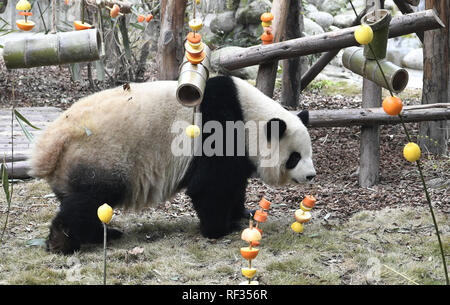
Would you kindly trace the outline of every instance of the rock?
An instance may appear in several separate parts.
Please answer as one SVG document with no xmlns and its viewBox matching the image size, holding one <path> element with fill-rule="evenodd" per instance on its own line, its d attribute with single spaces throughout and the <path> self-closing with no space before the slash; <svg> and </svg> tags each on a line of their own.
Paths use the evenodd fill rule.
<svg viewBox="0 0 450 305">
<path fill-rule="evenodd" d="M 314 12 L 307 14 L 307 17 L 318 24 L 324 29 L 328 29 L 333 23 L 334 20 L 332 15 L 326 12 L 325 12 L 317 11 L 319 12 Z"/>
<path fill-rule="evenodd" d="M 418 70 L 422 70 L 423 68 L 423 50 L 424 49 L 420 48 L 419 49 L 415 49 L 411 51 L 403 58 L 402 62 L 403 66 L 409 68 Z"/>
<path fill-rule="evenodd" d="M 251 24 L 258 24 L 261 22 L 260 18 L 263 13 L 271 10 L 271 2 L 268 0 L 255 0 L 244 6 L 239 8 L 236 12 L 236 19 L 237 23 L 244 24 L 244 25 Z"/>
<path fill-rule="evenodd" d="M 220 34 L 227 33 L 231 32 L 235 27 L 236 25 L 236 21 L 234 15 L 236 14 L 232 11 L 228 11 L 221 13 L 217 14 L 215 18 L 210 22 L 210 30 L 214 33 Z"/>
<path fill-rule="evenodd" d="M 325 0 L 323 1 L 319 1 L 321 2 L 319 6 L 317 7 L 322 11 L 324 11 L 329 13 L 334 14 L 338 12 L 343 8 L 345 8 L 348 2 L 346 1 L 348 0 Z"/>
<path fill-rule="evenodd" d="M 234 70 L 230 71 L 225 71 L 220 68 L 219 64 L 221 56 L 227 56 L 228 54 L 232 54 L 243 49 L 243 48 L 235 46 L 229 46 L 231 47 L 226 47 L 219 49 L 213 51 L 211 55 L 211 66 L 212 70 L 216 71 L 216 72 L 228 75 L 239 77 L 243 79 L 256 79 L 257 74 L 258 70 L 258 66 L 252 66 Z"/>
<path fill-rule="evenodd" d="M 340 28 L 344 28 L 351 27 L 353 22 L 355 19 L 356 18 L 353 11 L 346 11 L 345 13 L 339 14 L 333 17 L 333 25 L 334 25 Z"/>
<path fill-rule="evenodd" d="M 352 2 L 355 8 L 364 8 L 366 4 L 366 0 L 353 0 Z M 352 9 L 352 7 L 349 1 L 346 7 L 348 8 L 346 9 Z"/>
<path fill-rule="evenodd" d="M 304 31 L 307 36 L 310 36 L 324 33 L 324 31 L 320 25 L 308 18 L 304 18 Z"/>
<path fill-rule="evenodd" d="M 304 10 L 306 14 L 316 12 L 318 12 L 318 10 L 316 6 L 310 3 L 309 3 L 304 6 Z"/>
</svg>

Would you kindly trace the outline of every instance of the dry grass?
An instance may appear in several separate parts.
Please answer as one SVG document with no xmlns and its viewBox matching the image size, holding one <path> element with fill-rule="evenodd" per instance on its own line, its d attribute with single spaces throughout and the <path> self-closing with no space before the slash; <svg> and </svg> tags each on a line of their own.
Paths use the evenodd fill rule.
<svg viewBox="0 0 450 305">
<path fill-rule="evenodd" d="M 318 219 L 319 208 L 313 212 L 313 220 L 305 226 L 305 234 L 297 235 L 290 228 L 294 210 L 289 215 L 269 217 L 268 222 L 261 225 L 264 232 L 259 255 L 252 264 L 258 269 L 257 278 L 262 284 L 412 284 L 444 284 L 443 270 L 437 243 L 428 209 L 423 207 L 388 208 L 378 211 L 363 211 L 354 215 L 347 221 Z M 107 282 L 111 284 L 237 284 L 243 280 L 239 269 L 247 264 L 240 256 L 239 248 L 245 246 L 238 232 L 217 240 L 208 240 L 199 235 L 197 218 L 187 214 L 177 217 L 169 215 L 161 209 L 148 208 L 142 213 L 131 213 L 118 210 L 111 224 L 124 230 L 126 236 L 120 240 L 108 244 Z M 71 256 L 64 256 L 47 253 L 43 247 L 27 245 L 28 241 L 47 237 L 49 224 L 58 207 L 57 199 L 47 196 L 52 193 L 44 182 L 34 180 L 16 184 L 10 220 L 4 243 L 0 247 L 0 284 L 102 284 L 102 247 L 98 245 L 86 245 L 82 251 Z M 450 253 L 449 214 L 437 213 L 446 253 Z M 0 220 L 4 220 L 5 200 L 0 196 Z M 144 249 L 142 254 L 129 253 L 135 246 Z"/>
</svg>

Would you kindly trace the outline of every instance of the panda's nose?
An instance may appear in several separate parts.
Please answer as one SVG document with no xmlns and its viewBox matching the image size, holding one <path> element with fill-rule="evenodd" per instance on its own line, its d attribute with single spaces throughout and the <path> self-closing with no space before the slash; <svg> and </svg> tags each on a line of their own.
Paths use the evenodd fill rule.
<svg viewBox="0 0 450 305">
<path fill-rule="evenodd" d="M 311 176 L 307 176 L 306 179 L 310 181 L 317 175 L 309 175 Z"/>
</svg>

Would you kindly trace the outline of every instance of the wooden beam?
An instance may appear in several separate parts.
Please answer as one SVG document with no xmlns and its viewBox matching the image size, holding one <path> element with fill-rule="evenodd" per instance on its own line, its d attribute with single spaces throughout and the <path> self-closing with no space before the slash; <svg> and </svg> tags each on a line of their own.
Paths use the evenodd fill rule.
<svg viewBox="0 0 450 305">
<path fill-rule="evenodd" d="M 273 96 L 274 88 L 278 67 L 278 60 L 274 60 L 269 62 L 263 63 L 259 66 L 258 72 L 256 80 L 256 87 L 262 92 L 271 98 Z M 288 8 L 290 1 L 286 0 L 274 0 L 272 6 L 272 14 L 274 15 L 274 19 L 272 25 L 272 29 L 274 37 L 274 42 L 280 42 L 285 31 L 287 16 L 288 12 Z"/>
<path fill-rule="evenodd" d="M 330 62 L 335 56 L 339 53 L 340 49 L 336 49 L 322 54 L 320 58 L 311 66 L 309 70 L 302 75 L 301 82 L 301 91 L 303 91 L 317 76 Z M 360 24 L 361 19 L 366 13 L 368 9 L 364 9 L 353 22 L 351 26 L 356 26 Z"/>
<path fill-rule="evenodd" d="M 406 2 L 403 0 L 394 0 L 394 2 L 402 13 L 403 14 L 407 14 L 414 13 L 414 11 L 408 3 L 404 3 Z M 417 31 L 416 34 L 423 44 L 424 40 L 424 32 L 422 31 Z"/>
<path fill-rule="evenodd" d="M 309 113 L 310 119 L 308 127 L 314 128 L 321 127 L 345 127 L 358 125 L 362 126 L 379 125 L 384 125 L 401 124 L 400 117 L 387 115 L 381 107 L 378 108 L 352 109 L 328 110 L 310 110 Z M 450 119 L 450 103 L 443 104 L 435 104 L 408 106 L 404 106 L 403 109 L 402 114 L 404 122 L 438 121 Z M 295 114 L 299 111 L 290 111 Z"/>
<path fill-rule="evenodd" d="M 329 51 L 358 45 L 354 37 L 354 27 L 343 29 L 318 35 L 289 40 L 269 45 L 259 45 L 246 48 L 227 56 L 223 56 L 220 60 L 220 66 L 225 69 L 232 70 L 254 65 L 258 65 L 265 62 L 277 59 L 284 59 Z M 443 28 L 445 26 L 433 9 L 419 12 L 393 18 L 390 25 L 389 37 L 396 37 L 419 31 L 424 31 Z"/>
</svg>

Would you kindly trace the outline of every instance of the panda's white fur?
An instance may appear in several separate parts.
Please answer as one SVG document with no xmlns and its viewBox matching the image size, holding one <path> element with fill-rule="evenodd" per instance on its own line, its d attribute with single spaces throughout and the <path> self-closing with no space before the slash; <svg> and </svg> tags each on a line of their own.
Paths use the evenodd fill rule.
<svg viewBox="0 0 450 305">
<path fill-rule="evenodd" d="M 81 193 L 98 192 L 89 188 L 89 180 L 100 190 L 110 194 L 112 201 L 120 197 L 118 204 L 128 207 L 140 207 L 168 200 L 187 183 L 182 182 L 188 174 L 193 158 L 189 156 L 173 156 L 171 149 L 171 144 L 177 134 L 169 132 L 176 121 L 192 122 L 193 109 L 181 106 L 177 101 L 175 96 L 177 81 L 160 81 L 150 83 L 131 83 L 129 91 L 120 87 L 103 91 L 81 99 L 46 128 L 34 146 L 31 161 L 30 175 L 46 179 L 62 202 L 60 214 L 64 214 L 64 205 L 67 213 L 74 213 L 74 206 L 85 200 L 92 200 L 91 205 L 96 207 L 102 203 L 95 200 L 105 200 L 109 196 L 84 199 Z M 223 78 L 214 82 L 219 90 L 223 81 L 235 89 L 238 106 L 241 108 L 244 121 L 266 122 L 274 118 L 282 120 L 287 128 L 279 142 L 272 141 L 271 145 L 278 145 L 280 160 L 272 167 L 260 167 L 261 159 L 257 156 L 248 156 L 251 166 L 255 167 L 258 175 L 265 182 L 276 185 L 292 182 L 304 182 L 309 177 L 315 176 L 310 138 L 306 128 L 299 118 L 263 94 L 248 82 L 235 78 Z M 54 220 L 48 240 L 58 240 L 48 246 L 50 250 L 68 252 L 78 249 L 80 243 L 98 240 L 94 238 L 80 238 L 68 241 L 63 239 L 70 235 L 66 231 L 72 230 L 74 235 L 98 235 L 98 227 L 95 232 L 88 231 L 78 232 L 75 224 L 66 225 L 64 221 L 70 216 L 66 215 Z M 206 208 L 196 206 L 196 201 L 203 202 L 209 197 L 203 198 L 202 191 L 193 186 L 192 197 L 201 222 L 203 218 L 198 210 Z M 287 170 L 284 165 L 292 151 L 300 152 L 301 158 L 294 168 Z M 123 195 L 113 195 L 115 188 L 119 189 L 123 186 Z M 249 136 L 247 145 L 254 145 L 255 138 Z M 108 186 L 109 181 L 117 182 L 118 187 Z M 77 174 L 72 173 L 76 166 L 81 166 Z M 89 168 L 100 168 L 101 170 L 89 172 Z M 225 233 L 221 232 L 211 236 L 219 236 Z M 92 213 L 93 208 L 83 213 Z M 236 201 L 243 201 L 240 196 Z M 103 179 L 104 172 L 107 178 Z M 59 234 L 58 230 L 65 234 Z"/>
</svg>

